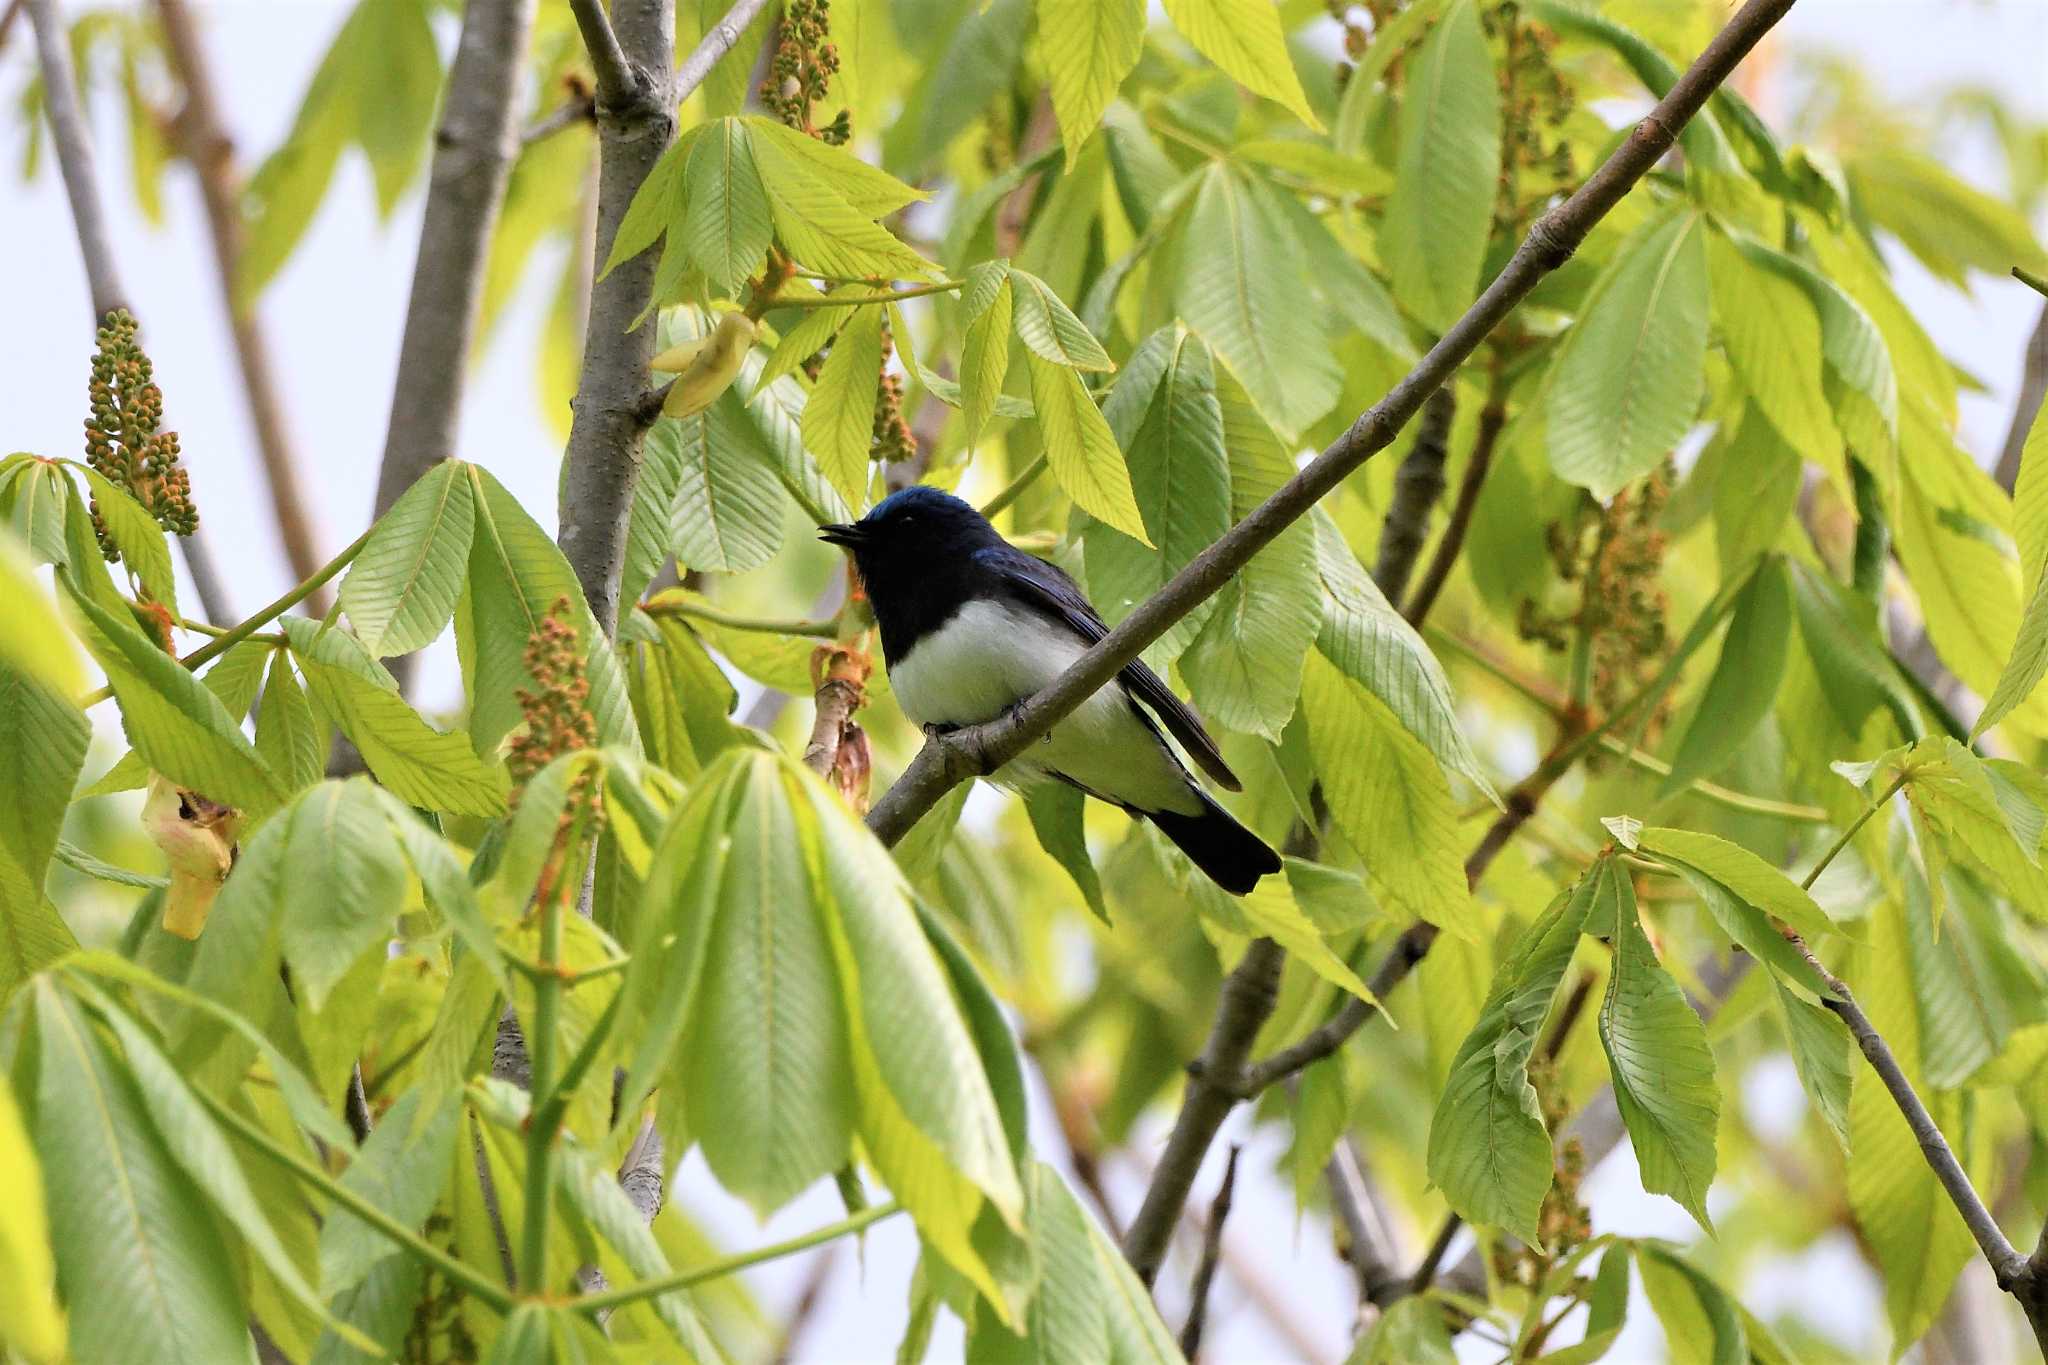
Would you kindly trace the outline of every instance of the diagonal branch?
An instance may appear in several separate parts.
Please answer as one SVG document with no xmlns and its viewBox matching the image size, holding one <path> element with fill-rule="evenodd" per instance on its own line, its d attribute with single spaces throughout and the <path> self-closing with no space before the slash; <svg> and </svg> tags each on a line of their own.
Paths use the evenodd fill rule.
<svg viewBox="0 0 2048 1365">
<path fill-rule="evenodd" d="M 131 307 L 118 273 L 99 196 L 94 151 L 79 97 L 67 39 L 51 0 L 26 0 L 26 9 L 34 33 L 44 90 L 45 111 L 71 210 L 97 326 L 111 312 Z M 197 531 L 177 538 L 207 616 L 214 622 L 233 620 L 234 614 L 204 542 Z"/>
<path fill-rule="evenodd" d="M 993 772 L 1103 686 L 1171 626 L 1222 588 L 1257 553 L 1393 439 L 1431 393 L 1442 387 L 1541 279 L 1569 258 L 1588 233 L 1673 146 L 1676 134 L 1795 0 L 1749 0 L 1599 169 L 1568 199 L 1537 219 L 1508 263 L 1470 308 L 1383 399 L 1359 417 L 1333 444 L 1189 564 L 1045 689 L 996 720 L 929 741 L 869 815 L 869 827 L 886 843 L 894 843 L 947 791 L 965 779 Z"/>
<path fill-rule="evenodd" d="M 300 465 L 286 427 L 282 400 L 271 362 L 271 349 L 252 300 L 236 288 L 244 246 L 244 225 L 240 203 L 241 181 L 231 141 L 221 116 L 209 59 L 185 0 L 157 0 L 156 7 L 172 65 L 182 88 L 183 105 L 172 123 L 173 140 L 196 176 L 208 222 L 222 304 L 228 320 L 258 453 L 262 463 L 279 535 L 294 579 L 309 578 L 323 562 L 298 478 Z M 313 615 L 324 615 L 325 601 L 316 594 L 311 608 Z"/>
<path fill-rule="evenodd" d="M 516 106 L 536 0 L 470 0 L 465 7 L 438 131 L 372 518 L 381 518 L 416 480 L 455 451 L 464 382 L 480 306 L 489 251 L 520 137 Z M 407 661 L 398 661 L 401 686 L 410 670 Z"/>
</svg>

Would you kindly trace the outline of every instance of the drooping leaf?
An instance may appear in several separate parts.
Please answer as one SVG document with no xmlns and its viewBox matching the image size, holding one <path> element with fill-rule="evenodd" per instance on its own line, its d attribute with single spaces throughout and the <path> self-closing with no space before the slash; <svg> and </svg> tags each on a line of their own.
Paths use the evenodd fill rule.
<svg viewBox="0 0 2048 1365">
<path fill-rule="evenodd" d="M 1708 285 L 1704 227 L 1697 211 L 1681 207 L 1656 217 L 1625 244 L 1595 284 L 1582 314 L 1567 336 L 1550 380 L 1546 429 L 1551 466 L 1559 476 L 1604 499 L 1652 469 L 1670 453 L 1694 422 L 1703 385 L 1708 312 Z"/>
<path fill-rule="evenodd" d="M 770 206 L 755 165 L 748 127 L 738 119 L 728 118 L 706 125 L 693 142 L 685 172 L 686 209 L 681 225 L 691 259 L 713 289 L 735 299 L 747 278 L 760 269 L 773 236 Z"/>
<path fill-rule="evenodd" d="M 2037 415 L 2026 438 L 2013 494 L 2013 521 L 2023 579 L 2021 620 L 2014 647 L 1972 732 L 1981 734 L 2031 697 L 2044 672 L 2048 672 L 2048 418 Z"/>
<path fill-rule="evenodd" d="M 1037 0 L 1038 33 L 1050 82 L 1051 100 L 1065 147 L 1066 165 L 1071 168 L 1124 78 L 1135 68 L 1143 45 L 1145 18 L 1144 0 Z"/>
<path fill-rule="evenodd" d="M 1262 0 L 1166 0 L 1165 10 L 1177 29 L 1201 52 L 1246 88 L 1276 101 L 1314 129 L 1321 128 L 1291 63 L 1279 7 Z"/>
<path fill-rule="evenodd" d="M 718 572 L 740 572 L 766 562 L 781 546 L 788 498 L 761 450 L 738 395 L 728 392 L 702 412 L 686 418 L 659 420 L 647 435 L 646 446 L 677 471 L 677 489 L 667 530 L 669 548 L 685 567 Z"/>
<path fill-rule="evenodd" d="M 1768 714 L 1779 690 L 1792 623 L 1791 592 L 1783 565 L 1774 559 L 1765 561 L 1737 596 L 1719 658 L 1659 793 L 1665 797 L 1685 788 L 1693 779 L 1713 776 L 1734 756 Z"/>
<path fill-rule="evenodd" d="M 91 731 L 85 716 L 48 686 L 0 662 L 0 790 L 10 794 L 0 805 L 0 999 L 10 994 L 18 984 L 75 943 L 43 892 L 47 868 L 62 828 L 67 804 L 84 761 Z"/>
<path fill-rule="evenodd" d="M 290 792 L 298 792 L 318 781 L 323 773 L 327 755 L 326 737 L 304 691 L 293 675 L 287 650 L 274 653 L 265 681 L 258 712 L 255 747 Z"/>
<path fill-rule="evenodd" d="M 1044 448 L 1053 477 L 1077 505 L 1096 519 L 1144 543 L 1150 544 L 1122 452 L 1105 420 L 1075 371 L 1028 352 L 1026 356 Z"/>
<path fill-rule="evenodd" d="M 405 871 L 383 812 L 368 781 L 359 779 L 325 782 L 301 795 L 279 818 L 290 820 L 285 856 L 298 885 L 279 930 L 295 993 L 302 991 L 313 1010 L 320 1011 L 328 995 L 370 946 L 388 940 L 406 889 Z"/>
<path fill-rule="evenodd" d="M 1848 477 L 1842 439 L 1836 428 L 1825 391 L 1820 320 L 1810 300 L 1791 278 L 1755 264 L 1721 232 L 1711 230 L 1707 236 L 1714 320 L 1729 361 L 1745 391 L 1789 448 L 1830 475 L 1846 493 Z"/>
<path fill-rule="evenodd" d="M 96 471 L 88 468 L 83 471 L 92 490 L 100 521 L 128 569 L 140 584 L 148 598 L 168 608 L 175 615 L 178 611 L 171 560 L 166 536 L 148 512 L 123 489 L 115 485 Z"/>
<path fill-rule="evenodd" d="M 1034 784 L 1023 793 L 1026 812 L 1041 848 L 1069 874 L 1090 910 L 1105 923 L 1111 922 L 1099 876 L 1090 857 L 1085 837 L 1084 818 L 1085 797 L 1077 788 L 1050 782 Z"/>
<path fill-rule="evenodd" d="M 840 148 L 832 148 L 766 119 L 747 120 L 756 169 L 769 197 L 777 239 L 798 261 L 822 273 L 851 278 L 927 277 L 934 273 L 932 265 L 873 220 L 909 201 L 889 188 L 899 183 Z"/>
<path fill-rule="evenodd" d="M 1609 1060 L 1615 1098 L 1635 1151 L 1644 1190 L 1671 1195 L 1711 1233 L 1705 1199 L 1716 1168 L 1716 1133 L 1720 1104 L 1714 1061 L 1702 1021 L 1686 1000 L 1683 991 L 1663 967 L 1641 928 L 1631 881 L 1609 863 L 1610 879 L 1617 893 L 1615 953 L 1598 1027 Z"/>
<path fill-rule="evenodd" d="M 804 407 L 801 424 L 805 446 L 815 453 L 828 479 L 851 506 L 865 504 L 882 357 L 882 309 L 875 307 L 856 308 L 836 337 Z"/>
<path fill-rule="evenodd" d="M 0 1344 L 37 1365 L 52 1365 L 65 1357 L 66 1323 L 56 1297 L 56 1270 L 52 1255 L 40 1164 L 10 1087 L 0 1085 L 0 1197 L 4 1197 L 9 1217 L 0 1223 Z"/>
<path fill-rule="evenodd" d="M 1442 332 L 1476 296 L 1487 245 L 1500 162 L 1501 116 L 1499 85 L 1474 0 L 1453 0 L 1410 59 L 1399 119 L 1399 148 L 1394 191 L 1388 196 L 1380 243 L 1397 301 L 1432 331 Z"/>
<path fill-rule="evenodd" d="M 1053 363 L 1084 371 L 1106 371 L 1115 367 L 1097 339 L 1045 281 L 1014 266 L 1007 271 L 1014 303 L 1013 324 L 1017 336 L 1032 352 Z"/>
</svg>

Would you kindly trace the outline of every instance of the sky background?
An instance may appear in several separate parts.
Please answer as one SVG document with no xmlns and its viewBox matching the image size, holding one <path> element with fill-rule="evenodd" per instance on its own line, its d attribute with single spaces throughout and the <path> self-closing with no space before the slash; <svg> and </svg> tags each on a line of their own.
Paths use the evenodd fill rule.
<svg viewBox="0 0 2048 1365">
<path fill-rule="evenodd" d="M 320 551 L 328 555 L 361 532 L 371 509 L 420 214 L 418 187 L 388 223 L 377 221 L 366 165 L 346 156 L 320 215 L 262 302 Z M 239 617 L 291 585 L 273 526 L 220 304 L 197 186 L 181 165 L 166 175 L 166 224 L 148 225 L 128 189 L 124 118 L 111 91 L 92 109 L 116 258 L 140 317 L 215 554 Z M 19 180 L 23 127 L 14 111 L 33 59 L 26 25 L 17 24 L 0 57 L 0 340 L 0 450 L 76 454 L 83 415 L 90 308 L 62 189 L 49 163 L 33 183 Z M 2048 118 L 2048 0 L 1801 0 L 1772 39 L 1771 64 L 1751 97 L 1776 126 L 1797 100 L 1795 54 L 1827 51 L 1853 56 L 1898 109 L 1910 111 L 1960 83 L 1990 88 L 2027 120 Z M 1211 1302 L 1208 1359 L 1341 1361 L 1349 1340 L 1353 1288 L 1319 1217 L 1296 1218 L 1291 1192 L 1270 1173 L 1283 1145 L 1274 1128 L 1254 1133 L 1241 1109 L 1216 1145 L 1194 1196 L 1206 1208 L 1228 1141 L 1247 1141 L 1223 1273 Z M 283 140 L 309 77 L 348 7 L 339 0 L 225 0 L 195 4 L 222 88 L 223 113 L 249 166 Z M 560 257 L 541 256 L 469 381 L 457 456 L 488 466 L 544 525 L 552 526 L 559 447 L 532 394 L 533 355 Z M 1898 283 L 1904 299 L 1946 352 L 1987 387 L 1962 399 L 1964 441 L 1988 466 L 2009 422 L 2024 348 L 2042 300 L 2014 282 L 1979 279 L 1967 298 L 1904 261 Z M 891 1360 L 903 1326 L 916 1241 L 899 1219 L 834 1252 L 824 1297 L 798 1348 L 802 1360 Z M 1763 1316 L 1799 1304 L 1848 1348 L 1880 1354 L 1884 1317 L 1879 1289 L 1844 1233 L 1794 1261 L 1765 1268 L 1742 1287 L 1745 1304 Z M 761 1226 L 691 1157 L 671 1189 L 735 1249 L 792 1235 L 844 1215 L 828 1183 Z M 1691 1240 L 1699 1231 L 1674 1203 L 1642 1196 L 1626 1143 L 1588 1181 L 1596 1231 Z M 1745 1077 L 1741 1103 L 1763 1122 L 1796 1124 L 1804 1099 L 1789 1062 Z M 771 1315 L 790 1303 L 812 1274 L 815 1252 L 749 1273 Z M 1988 140 L 1944 147 L 1944 161 L 1967 180 L 1999 190 L 2000 160 Z M 1640 1300 L 1610 1361 L 1661 1359 L 1661 1336 Z M 422 704 L 447 707 L 460 693 L 447 641 L 421 676 Z M 1113 1162 L 1106 1172 L 1113 1199 L 1126 1217 L 1142 1196 L 1144 1171 Z M 1034 1144 L 1042 1154 L 1061 1150 L 1043 1090 L 1033 1092 Z M 1165 1313 L 1177 1327 L 1188 1262 L 1163 1274 Z M 934 1360 L 959 1356 L 959 1326 L 947 1316 L 934 1342 Z M 1156 1150 L 1168 1120 L 1159 1115 L 1135 1150 Z M 1497 1357 L 1468 1340 L 1468 1360 Z M 1275 1316 L 1297 1326 L 1293 1339 L 1272 1326 Z"/>
</svg>

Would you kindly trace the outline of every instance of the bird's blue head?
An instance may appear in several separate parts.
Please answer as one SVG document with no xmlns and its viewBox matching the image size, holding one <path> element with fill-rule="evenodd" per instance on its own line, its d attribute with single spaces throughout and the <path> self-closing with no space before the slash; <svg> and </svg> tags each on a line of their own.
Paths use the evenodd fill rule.
<svg viewBox="0 0 2048 1365">
<path fill-rule="evenodd" d="M 884 594 L 930 577 L 943 577 L 949 566 L 964 565 L 974 551 L 1005 543 L 990 522 L 972 505 L 938 488 L 915 484 L 888 496 L 856 523 L 820 526 L 819 538 L 850 550 L 871 596 L 878 590 Z"/>
</svg>

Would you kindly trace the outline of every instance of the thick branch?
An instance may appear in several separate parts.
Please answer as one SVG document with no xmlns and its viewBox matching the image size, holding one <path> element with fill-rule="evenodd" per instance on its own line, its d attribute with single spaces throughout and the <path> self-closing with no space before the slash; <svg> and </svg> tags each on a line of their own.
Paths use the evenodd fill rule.
<svg viewBox="0 0 2048 1365">
<path fill-rule="evenodd" d="M 242 181 L 235 163 L 233 146 L 222 119 L 209 59 L 185 0 L 157 0 L 156 6 L 171 61 L 183 89 L 183 105 L 171 127 L 179 150 L 197 177 L 210 234 L 221 301 L 228 320 L 258 453 L 264 468 L 278 532 L 293 578 L 304 580 L 317 571 L 322 560 L 299 481 L 299 464 L 287 427 L 268 342 L 252 300 L 236 289 L 245 240 L 240 200 Z M 312 598 L 312 614 L 323 615 L 327 607 L 321 593 Z"/>
<path fill-rule="evenodd" d="M 1677 133 L 1795 0 L 1750 0 L 1598 170 L 1570 198 L 1537 219 L 1505 268 L 1406 377 L 1319 456 L 1194 560 L 1047 688 L 1000 718 L 928 743 L 868 817 L 871 830 L 893 845 L 944 792 L 968 777 L 993 772 L 1101 687 L 1161 634 L 1225 585 L 1257 553 L 1398 434 L 1431 393 L 1443 386 L 1542 278 L 1569 258 L 1591 229 L 1673 145 Z"/>
<path fill-rule="evenodd" d="M 1398 603 L 1405 591 L 1413 566 L 1427 540 L 1430 515 L 1445 488 L 1444 469 L 1456 406 L 1454 383 L 1445 383 L 1426 402 L 1414 442 L 1396 472 L 1391 503 L 1381 530 L 1373 578 L 1390 602 Z"/>
<path fill-rule="evenodd" d="M 468 0 L 452 65 L 434 153 L 373 514 L 380 518 L 421 475 L 454 453 L 465 374 L 480 307 L 489 249 L 520 138 L 516 107 L 534 14 L 534 0 Z"/>
<path fill-rule="evenodd" d="M 601 103 L 622 108 L 653 92 L 642 84 L 643 71 L 637 68 L 636 59 L 628 55 L 606 9 L 604 0 L 570 0 L 570 7 L 592 64 Z"/>
</svg>

